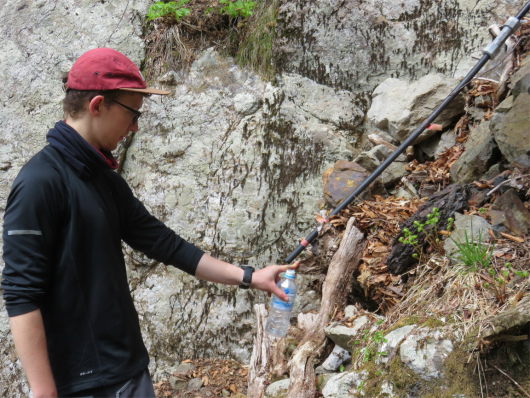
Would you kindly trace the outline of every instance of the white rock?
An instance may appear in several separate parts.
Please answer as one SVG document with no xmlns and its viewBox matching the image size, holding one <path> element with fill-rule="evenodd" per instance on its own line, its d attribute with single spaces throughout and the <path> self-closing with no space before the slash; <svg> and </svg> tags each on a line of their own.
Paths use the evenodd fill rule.
<svg viewBox="0 0 530 398">
<path fill-rule="evenodd" d="M 332 352 L 324 362 L 323 361 L 322 367 L 327 370 L 331 371 L 335 371 L 339 369 L 342 364 L 350 359 L 352 357 L 348 351 L 337 345 L 336 345 Z"/>
<path fill-rule="evenodd" d="M 442 332 L 438 330 L 428 329 L 423 329 L 418 333 L 409 335 L 400 347 L 400 355 L 401 361 L 422 378 L 428 380 L 442 376 L 442 363 L 448 355 L 453 349 L 453 343 L 449 338 L 445 338 Z"/>
<path fill-rule="evenodd" d="M 285 379 L 273 383 L 268 386 L 267 387 L 263 398 L 282 398 L 286 396 L 288 389 L 290 381 L 290 379 Z"/>
<path fill-rule="evenodd" d="M 387 356 L 380 356 L 380 362 L 384 363 L 388 362 L 388 358 L 393 354 L 396 348 L 416 327 L 416 325 L 407 325 L 391 332 L 384 336 L 387 342 L 383 342 L 379 350 L 381 352 L 386 352 Z"/>
<path fill-rule="evenodd" d="M 357 389 L 369 374 L 365 371 L 359 372 L 359 373 L 353 371 L 341 373 L 331 378 L 326 384 L 322 391 L 324 398 L 349 398 L 353 396 L 352 393 L 357 391 Z"/>
</svg>

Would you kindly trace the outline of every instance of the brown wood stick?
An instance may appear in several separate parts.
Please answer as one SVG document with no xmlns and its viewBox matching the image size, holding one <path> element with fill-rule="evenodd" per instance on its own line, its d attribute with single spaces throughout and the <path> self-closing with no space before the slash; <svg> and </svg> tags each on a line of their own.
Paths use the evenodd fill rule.
<svg viewBox="0 0 530 398">
<path fill-rule="evenodd" d="M 506 373 L 500 369 L 496 366 L 492 364 L 491 365 L 513 382 L 517 387 L 519 387 L 527 397 L 530 397 L 530 394 L 527 393 L 515 380 Z"/>
</svg>

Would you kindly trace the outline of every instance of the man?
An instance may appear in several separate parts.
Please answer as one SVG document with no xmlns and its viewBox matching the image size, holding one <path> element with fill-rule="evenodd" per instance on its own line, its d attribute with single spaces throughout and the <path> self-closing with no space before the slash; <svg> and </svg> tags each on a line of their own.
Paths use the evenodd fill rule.
<svg viewBox="0 0 530 398">
<path fill-rule="evenodd" d="M 116 173 L 117 163 L 111 153 L 130 131 L 137 131 L 144 96 L 170 94 L 166 91 L 147 88 L 138 68 L 124 55 L 112 49 L 100 48 L 86 52 L 78 59 L 65 79 L 64 119 L 47 133 L 48 144 L 22 168 L 13 185 L 6 207 L 3 236 L 5 265 L 2 284 L 14 342 L 35 398 L 63 396 L 124 397 L 154 397 L 153 386 L 147 370 L 149 358 L 141 337 L 138 317 L 129 291 L 121 245 L 122 241 L 152 258 L 208 281 L 267 291 L 285 300 L 288 296 L 275 285 L 288 266 L 269 266 L 255 272 L 249 267 L 241 268 L 213 258 L 181 238 L 150 214 L 134 196 L 126 182 Z"/>
</svg>

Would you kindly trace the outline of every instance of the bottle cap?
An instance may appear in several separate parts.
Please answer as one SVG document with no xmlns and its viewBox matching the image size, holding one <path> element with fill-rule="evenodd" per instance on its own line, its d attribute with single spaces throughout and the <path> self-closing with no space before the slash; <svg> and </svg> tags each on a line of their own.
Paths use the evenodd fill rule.
<svg viewBox="0 0 530 398">
<path fill-rule="evenodd" d="M 285 274 L 286 279 L 287 278 L 294 279 L 295 275 L 295 270 L 291 269 L 288 269 Z"/>
</svg>

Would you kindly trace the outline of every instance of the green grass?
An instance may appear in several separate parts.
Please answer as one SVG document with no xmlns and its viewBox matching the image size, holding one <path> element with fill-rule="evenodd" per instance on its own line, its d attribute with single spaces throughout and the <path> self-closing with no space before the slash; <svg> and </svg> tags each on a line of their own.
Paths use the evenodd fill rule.
<svg viewBox="0 0 530 398">
<path fill-rule="evenodd" d="M 265 79 L 271 80 L 275 74 L 275 69 L 272 60 L 272 50 L 277 16 L 278 0 L 267 0 L 259 3 L 254 10 L 254 14 L 248 20 L 248 24 L 244 29 L 246 33 L 242 38 L 237 55 L 237 63 L 243 67 L 249 67 L 258 73 Z"/>
</svg>

